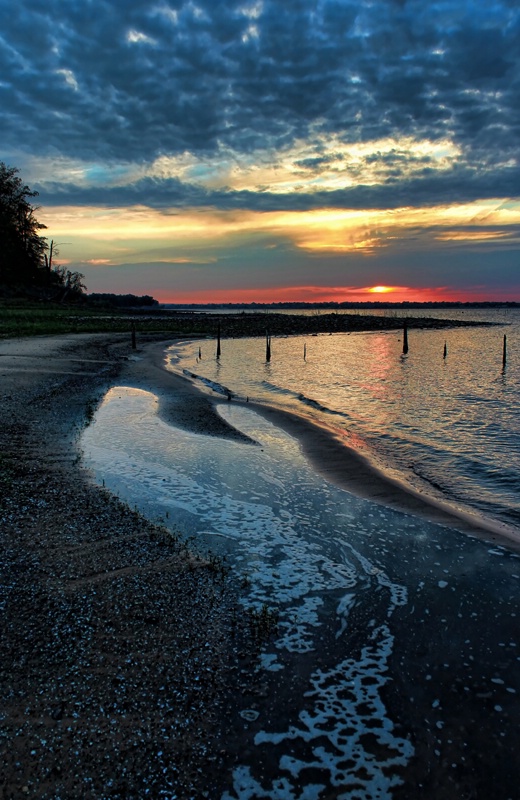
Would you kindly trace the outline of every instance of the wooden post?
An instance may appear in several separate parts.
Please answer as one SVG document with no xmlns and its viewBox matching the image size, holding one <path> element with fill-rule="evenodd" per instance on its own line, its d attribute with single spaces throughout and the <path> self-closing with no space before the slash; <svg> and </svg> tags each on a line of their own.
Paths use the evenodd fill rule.
<svg viewBox="0 0 520 800">
<path fill-rule="evenodd" d="M 304 343 L 304 354 L 303 356 L 305 362 L 306 359 L 306 343 Z"/>
<path fill-rule="evenodd" d="M 444 346 L 443 358 L 446 359 L 447 355 L 447 344 L 445 341 Z"/>
<path fill-rule="evenodd" d="M 136 327 L 135 322 L 132 322 L 131 329 L 131 337 L 132 349 L 136 350 Z"/>
<path fill-rule="evenodd" d="M 270 362 L 271 358 L 271 339 L 269 335 L 269 333 L 266 329 L 266 362 Z"/>
<path fill-rule="evenodd" d="M 408 336 L 407 321 L 404 322 L 403 337 L 403 354 L 407 354 L 408 352 Z"/>
<path fill-rule="evenodd" d="M 201 348 L 199 345 L 199 361 L 202 358 L 201 353 Z"/>
<path fill-rule="evenodd" d="M 507 356 L 507 338 L 505 334 L 504 333 L 503 340 L 503 358 L 502 362 L 504 367 L 506 366 Z"/>
<path fill-rule="evenodd" d="M 217 337 L 217 345 L 216 358 L 219 359 L 221 355 L 221 343 L 220 339 L 221 335 L 220 323 L 218 324 Z"/>
</svg>

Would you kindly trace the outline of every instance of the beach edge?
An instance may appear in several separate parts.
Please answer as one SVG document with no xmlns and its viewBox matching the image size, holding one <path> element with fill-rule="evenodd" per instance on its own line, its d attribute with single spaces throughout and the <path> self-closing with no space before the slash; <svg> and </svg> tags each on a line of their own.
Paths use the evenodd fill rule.
<svg viewBox="0 0 520 800">
<path fill-rule="evenodd" d="M 386 471 L 353 446 L 343 431 L 320 424 L 306 416 L 255 400 L 235 398 L 225 400 L 205 385 L 198 383 L 196 377 L 173 370 L 167 366 L 166 350 L 180 340 L 174 339 L 168 342 L 152 342 L 143 347 L 142 361 L 130 363 L 123 369 L 121 377 L 134 387 L 148 390 L 160 398 L 160 415 L 171 424 L 196 433 L 250 441 L 243 433 L 231 427 L 218 412 L 219 405 L 233 402 L 259 414 L 297 440 L 305 456 L 315 471 L 335 485 L 356 496 L 487 541 L 520 552 L 520 532 L 512 527 L 467 508 L 462 508 L 416 489 L 400 477 Z M 180 402 L 172 403 L 173 394 L 181 398 Z"/>
</svg>

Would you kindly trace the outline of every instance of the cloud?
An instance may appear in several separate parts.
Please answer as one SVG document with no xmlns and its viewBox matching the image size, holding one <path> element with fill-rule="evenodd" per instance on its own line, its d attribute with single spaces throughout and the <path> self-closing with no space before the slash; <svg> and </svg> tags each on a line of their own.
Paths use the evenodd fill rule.
<svg viewBox="0 0 520 800">
<path fill-rule="evenodd" d="M 317 260 L 329 272 L 326 285 L 408 285 L 420 256 L 421 280 L 438 287 L 434 274 L 445 269 L 466 281 L 475 271 L 482 283 L 514 279 L 517 267 L 520 171 L 520 6 L 510 0 L 482 4 L 481 0 L 370 0 L 73 0 L 0 0 L 0 160 L 21 168 L 24 181 L 37 190 L 49 233 L 60 241 L 77 243 L 71 258 L 97 274 L 116 269 L 108 264 L 157 263 L 157 275 L 216 275 L 217 268 L 232 281 L 246 281 L 244 263 L 262 270 L 265 281 L 278 279 L 282 265 L 298 286 L 313 286 Z M 177 225 L 192 213 L 199 213 L 194 244 L 179 249 Z M 354 236 L 331 223 L 335 212 L 367 217 Z M 440 221 L 438 209 L 457 207 L 461 215 Z M 399 231 L 387 221 L 396 213 L 408 224 Z M 278 221 L 290 213 L 300 217 L 285 230 Z M 252 219 L 246 238 L 239 222 Z M 322 230 L 310 223 L 309 219 L 322 219 Z M 447 250 L 457 263 L 445 265 Z"/>
<path fill-rule="evenodd" d="M 40 194 L 40 201 L 49 206 L 59 205 L 128 206 L 138 204 L 158 209 L 169 209 L 200 206 L 226 210 L 282 211 L 287 210 L 307 211 L 324 207 L 352 209 L 396 209 L 405 206 L 433 206 L 445 202 L 469 202 L 473 200 L 503 197 L 517 197 L 520 184 L 520 167 L 512 166 L 491 171 L 482 170 L 478 172 L 469 168 L 455 168 L 443 174 L 425 168 L 420 176 L 407 179 L 389 178 L 384 184 L 351 186 L 345 189 L 320 190 L 296 192 L 280 192 L 221 189 L 209 189 L 193 183 L 184 183 L 175 178 L 156 179 L 145 177 L 129 184 L 113 186 L 79 186 L 75 184 L 50 182 L 34 185 Z"/>
<path fill-rule="evenodd" d="M 251 4 L 229 0 L 166 1 L 130 0 L 126 3 L 43 0 L 1 0 L 2 22 L 0 45 L 0 118 L 5 146 L 33 153 L 61 153 L 71 158 L 150 161 L 163 154 L 214 153 L 223 147 L 239 153 L 284 148 L 288 143 L 333 135 L 347 143 L 405 136 L 431 139 L 450 138 L 468 154 L 486 152 L 486 162 L 495 162 L 491 149 L 517 156 L 519 138 L 519 85 L 518 8 L 504 0 L 485 8 L 482 3 L 460 0 L 456 4 L 377 1 L 369 4 L 345 0 L 267 0 Z"/>
</svg>

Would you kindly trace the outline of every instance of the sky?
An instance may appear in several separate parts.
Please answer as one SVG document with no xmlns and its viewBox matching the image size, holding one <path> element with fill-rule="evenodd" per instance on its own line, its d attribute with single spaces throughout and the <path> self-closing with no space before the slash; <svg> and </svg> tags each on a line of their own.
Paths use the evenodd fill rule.
<svg viewBox="0 0 520 800">
<path fill-rule="evenodd" d="M 0 0 L 0 161 L 19 168 L 23 181 L 39 192 L 37 218 L 48 227 L 44 234 L 59 247 L 59 263 L 84 274 L 89 292 L 150 294 L 163 302 L 241 302 L 386 300 L 520 300 L 520 6 L 517 0 L 78 0 Z"/>
</svg>

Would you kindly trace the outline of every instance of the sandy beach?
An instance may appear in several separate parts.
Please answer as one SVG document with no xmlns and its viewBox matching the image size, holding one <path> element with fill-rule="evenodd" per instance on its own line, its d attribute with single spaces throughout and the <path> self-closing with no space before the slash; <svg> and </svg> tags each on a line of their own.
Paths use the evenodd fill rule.
<svg viewBox="0 0 520 800">
<path fill-rule="evenodd" d="M 160 797 L 159 791 L 175 791 L 178 797 L 221 797 L 240 740 L 230 698 L 251 704 L 255 690 L 250 664 L 256 645 L 242 613 L 237 613 L 238 586 L 219 566 L 196 557 L 167 531 L 151 524 L 93 484 L 79 465 L 76 438 L 95 403 L 127 363 L 131 344 L 125 339 L 101 335 L 10 340 L 0 343 L 0 392 L 2 415 L 0 454 L 2 558 L 1 582 L 2 636 L 0 667 L 2 693 L 0 798 L 123 798 Z M 193 417 L 204 421 L 206 399 Z"/>
<path fill-rule="evenodd" d="M 0 369 L 2 418 L 0 452 L 3 629 L 1 668 L 2 697 L 0 798 L 139 798 L 143 797 L 220 798 L 230 785 L 234 764 L 253 751 L 253 728 L 245 720 L 251 709 L 266 708 L 276 714 L 277 697 L 270 697 L 265 675 L 255 670 L 258 642 L 239 604 L 241 579 L 223 570 L 218 562 L 198 556 L 165 528 L 151 523 L 92 482 L 80 463 L 77 438 L 105 390 L 114 384 L 152 391 L 159 399 L 159 415 L 170 424 L 187 431 L 241 441 L 249 440 L 215 412 L 219 400 L 165 369 L 164 350 L 167 343 L 151 336 L 133 352 L 126 338 L 100 335 L 3 341 L 0 345 Z M 306 420 L 265 407 L 246 404 L 297 439 L 315 469 L 333 483 L 382 504 L 512 548 L 518 545 L 506 530 L 433 503 L 379 472 L 339 440 L 336 432 L 311 426 Z M 389 695 L 396 708 L 405 708 L 411 736 L 422 759 L 412 764 L 403 786 L 392 797 L 417 797 L 415 786 L 422 782 L 424 798 L 443 798 L 448 784 L 456 797 L 484 797 L 471 787 L 486 785 L 464 771 L 458 778 L 450 775 L 436 788 L 435 772 L 449 772 L 450 752 L 437 764 L 432 763 L 433 739 L 422 732 L 422 710 L 410 702 L 411 687 L 420 685 L 424 656 L 429 649 L 427 628 L 417 628 L 407 671 L 401 666 Z M 449 706 L 451 682 L 437 692 Z M 472 719 L 463 720 L 466 732 L 476 728 Z M 298 674 L 298 660 L 291 667 Z"/>
</svg>

